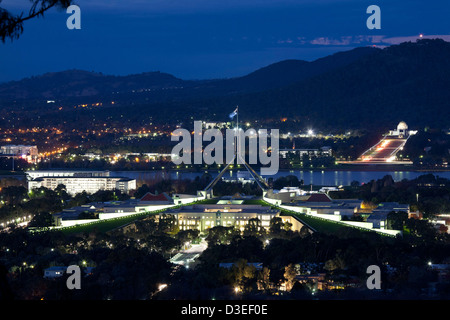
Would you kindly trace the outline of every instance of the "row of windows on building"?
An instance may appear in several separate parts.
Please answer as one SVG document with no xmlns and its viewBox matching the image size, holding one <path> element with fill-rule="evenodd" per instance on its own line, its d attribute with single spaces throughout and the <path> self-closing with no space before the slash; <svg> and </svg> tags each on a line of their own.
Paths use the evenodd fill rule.
<svg viewBox="0 0 450 320">
<path fill-rule="evenodd" d="M 199 229 L 207 229 L 212 228 L 216 226 L 230 227 L 233 226 L 238 228 L 242 231 L 247 223 L 244 222 L 246 221 L 241 221 L 236 223 L 230 222 L 232 221 L 224 222 L 221 224 L 216 224 L 212 221 L 206 221 L 204 226 L 201 225 L 201 223 L 197 223 L 184 225 L 180 225 L 179 228 L 180 230 Z M 269 223 L 267 222 L 262 222 L 261 225 L 262 227 L 267 228 L 269 227 Z"/>
<path fill-rule="evenodd" d="M 236 219 L 229 217 L 228 219 L 224 219 L 225 221 L 221 220 L 220 222 L 213 219 L 205 219 L 201 220 L 197 218 L 198 219 L 179 219 L 178 224 L 182 230 L 194 228 L 199 228 L 203 227 L 206 229 L 221 225 L 225 227 L 234 226 L 243 228 L 248 223 L 250 218 L 245 217 L 244 219 Z M 270 227 L 270 220 L 264 220 L 259 224 L 263 227 Z"/>
<path fill-rule="evenodd" d="M 274 219 L 275 215 L 258 215 L 257 217 L 253 216 L 222 216 L 221 220 L 222 219 L 241 220 L 245 220 L 252 219 L 256 218 L 263 221 L 270 221 L 273 217 Z M 214 216 L 179 216 L 178 220 L 191 219 L 196 219 L 194 220 L 203 219 L 216 219 L 216 217 Z"/>
</svg>

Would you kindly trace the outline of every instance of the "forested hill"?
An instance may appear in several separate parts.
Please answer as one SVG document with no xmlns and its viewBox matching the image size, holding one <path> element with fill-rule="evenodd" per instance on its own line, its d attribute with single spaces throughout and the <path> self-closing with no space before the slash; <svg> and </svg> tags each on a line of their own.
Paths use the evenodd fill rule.
<svg viewBox="0 0 450 320">
<path fill-rule="evenodd" d="M 267 103 L 264 107 L 260 102 L 258 109 L 271 113 L 276 101 L 284 107 L 280 110 L 287 116 L 305 117 L 319 126 L 357 127 L 362 125 L 376 127 L 395 124 L 402 120 L 414 126 L 450 127 L 450 42 L 423 40 L 417 43 L 407 43 L 387 48 L 344 67 L 310 79 L 281 90 L 267 93 L 260 98 Z"/>
<path fill-rule="evenodd" d="M 73 69 L 59 72 L 53 72 L 16 81 L 0 84 L 0 102 L 4 104 L 11 101 L 23 101 L 53 99 L 65 101 L 78 98 L 78 100 L 93 99 L 102 100 L 111 98 L 137 101 L 144 100 L 150 103 L 163 101 L 167 102 L 193 98 L 195 99 L 216 96 L 227 96 L 239 93 L 260 92 L 265 90 L 283 87 L 349 64 L 362 57 L 377 51 L 373 48 L 363 47 L 341 52 L 310 62 L 299 60 L 284 60 L 259 69 L 245 76 L 226 79 L 192 80 L 183 80 L 169 74 L 157 71 L 123 76 L 106 75 L 99 73 Z"/>
<path fill-rule="evenodd" d="M 381 49 L 371 48 L 359 48 L 335 54 L 310 62 L 299 60 L 287 60 L 267 66 L 245 76 L 231 79 L 203 80 L 183 80 L 171 75 L 160 72 L 153 72 L 127 76 L 111 76 L 76 70 L 49 74 L 0 85 L 0 105 L 5 110 L 22 110 L 22 117 L 32 116 L 31 110 L 45 110 L 47 123 L 64 118 L 71 118 L 78 109 L 64 108 L 54 108 L 55 116 L 52 109 L 45 105 L 47 99 L 56 99 L 55 106 L 69 107 L 80 103 L 101 102 L 108 106 L 101 109 L 84 110 L 82 116 L 89 118 L 92 114 L 100 121 L 126 118 L 130 122 L 140 121 L 183 122 L 192 118 L 215 121 L 227 121 L 227 115 L 239 104 L 241 118 L 250 121 L 254 119 L 278 120 L 282 118 L 295 119 L 302 127 L 309 125 L 318 128 L 372 128 L 391 129 L 400 121 L 405 121 L 413 128 L 433 127 L 446 128 L 450 127 L 448 114 L 450 110 L 450 43 L 439 39 L 431 40 L 424 39 L 413 43 L 409 42 Z M 75 119 L 81 119 L 79 113 Z"/>
<path fill-rule="evenodd" d="M 415 43 L 405 43 L 379 50 L 373 54 L 364 56 L 349 64 L 279 89 L 267 90 L 263 92 L 235 96 L 219 100 L 211 100 L 209 105 L 214 105 L 215 110 L 232 105 L 239 104 L 243 117 L 274 118 L 296 118 L 301 123 L 323 128 L 379 128 L 392 129 L 401 119 L 412 126 L 422 128 L 426 126 L 444 128 L 450 128 L 450 43 L 439 40 L 422 40 Z"/>
</svg>

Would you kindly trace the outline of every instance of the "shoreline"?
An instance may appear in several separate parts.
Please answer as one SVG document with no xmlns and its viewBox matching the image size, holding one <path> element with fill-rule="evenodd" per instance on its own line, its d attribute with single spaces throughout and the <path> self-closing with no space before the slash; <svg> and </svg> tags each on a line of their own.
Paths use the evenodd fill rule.
<svg viewBox="0 0 450 320">
<path fill-rule="evenodd" d="M 450 168 L 446 169 L 435 169 L 413 168 L 406 168 L 402 166 L 382 165 L 360 165 L 351 167 L 347 166 L 342 167 L 312 168 L 296 168 L 288 169 L 284 168 L 277 171 L 280 172 L 287 172 L 292 171 L 297 172 L 301 171 L 306 172 L 337 171 L 369 172 L 382 172 L 391 171 L 414 172 L 434 173 L 435 172 L 450 172 Z M 184 168 L 166 168 L 162 169 L 140 170 L 108 170 L 114 172 L 149 172 L 154 171 L 177 172 L 203 173 L 208 172 L 219 172 L 224 168 L 201 168 L 197 169 L 191 168 L 188 169 Z M 228 170 L 233 172 L 240 171 L 246 171 L 245 167 L 238 168 L 234 167 L 234 168 Z M 259 170 L 259 167 L 252 167 L 256 170 Z"/>
<path fill-rule="evenodd" d="M 399 165 L 363 165 L 349 166 L 342 166 L 318 168 L 303 168 L 279 169 L 278 172 L 302 172 L 300 171 L 307 172 L 342 171 L 359 172 L 388 172 L 388 171 L 428 173 L 450 172 L 450 168 L 441 168 L 437 169 L 433 168 L 427 168 L 406 167 Z M 99 168 L 89 168 L 87 170 L 92 171 L 128 172 L 144 173 L 147 172 L 187 172 L 192 173 L 219 172 L 224 168 L 169 168 L 163 168 L 143 170 L 132 170 L 116 169 L 118 170 Z M 25 171 L 20 172 L 16 171 L 14 172 L 0 172 L 0 178 L 13 177 L 20 177 L 25 175 Z M 54 168 L 52 169 L 38 169 L 41 170 L 53 170 L 70 171 L 85 170 L 85 168 Z M 246 171 L 245 167 L 233 168 L 228 171 Z M 258 170 L 258 166 L 253 169 Z"/>
<path fill-rule="evenodd" d="M 354 172 L 363 171 L 371 171 L 375 172 L 390 171 L 417 172 L 450 172 L 450 168 L 433 169 L 429 169 L 413 167 L 407 167 L 400 165 L 357 165 L 353 166 L 346 166 L 330 168 L 317 169 L 316 168 L 309 171 L 356 171 Z M 300 170 L 306 171 L 304 168 Z M 299 170 L 298 168 L 294 170 Z M 290 170 L 292 169 L 287 169 Z"/>
</svg>

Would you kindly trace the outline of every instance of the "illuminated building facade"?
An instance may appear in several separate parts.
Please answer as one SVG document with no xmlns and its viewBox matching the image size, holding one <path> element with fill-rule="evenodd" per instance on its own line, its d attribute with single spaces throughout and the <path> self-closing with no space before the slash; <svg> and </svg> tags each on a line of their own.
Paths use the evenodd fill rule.
<svg viewBox="0 0 450 320">
<path fill-rule="evenodd" d="M 4 155 L 9 155 L 19 157 L 21 157 L 29 162 L 36 162 L 38 157 L 38 150 L 37 146 L 23 145 L 6 145 L 0 147 L 0 153 Z"/>
<path fill-rule="evenodd" d="M 32 170 L 26 171 L 27 178 L 30 180 L 43 177 L 110 177 L 110 172 L 107 170 L 60 170 L 57 169 L 53 170 Z"/>
<path fill-rule="evenodd" d="M 280 216 L 280 210 L 274 210 L 269 207 L 260 205 L 226 204 L 195 204 L 193 205 L 177 208 L 165 210 L 165 214 L 175 216 L 180 230 L 197 229 L 202 232 L 208 229 L 217 226 L 234 227 L 242 231 L 251 219 L 258 219 L 257 225 L 268 230 L 271 220 L 276 217 L 280 217 L 285 222 L 291 222 L 293 231 L 299 231 L 303 225 L 298 220 L 292 221 L 296 218 L 289 216 Z"/>
<path fill-rule="evenodd" d="M 94 193 L 100 190 L 119 190 L 124 193 L 128 193 L 132 190 L 136 190 L 136 180 L 122 177 L 110 177 L 108 171 L 101 171 L 85 172 L 59 171 L 59 174 L 54 171 L 48 172 L 48 175 L 42 175 L 45 173 L 33 171 L 27 172 L 28 178 L 28 187 L 29 191 L 37 188 L 44 187 L 52 190 L 56 189 L 58 185 L 64 185 L 68 194 L 73 195 L 84 191 L 88 193 Z"/>
</svg>

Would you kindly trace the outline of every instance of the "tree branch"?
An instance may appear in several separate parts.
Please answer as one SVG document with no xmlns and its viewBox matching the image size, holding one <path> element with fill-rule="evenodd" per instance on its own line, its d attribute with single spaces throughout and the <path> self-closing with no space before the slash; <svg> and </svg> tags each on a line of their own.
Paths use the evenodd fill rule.
<svg viewBox="0 0 450 320">
<path fill-rule="evenodd" d="M 23 17 L 23 12 L 19 15 L 15 16 L 11 15 L 8 11 L 0 7 L 0 38 L 4 43 L 7 38 L 14 39 L 18 39 L 23 32 L 23 23 L 28 20 L 41 16 L 44 16 L 44 13 L 53 7 L 58 6 L 63 8 L 67 7 L 71 4 L 73 0 L 34 0 L 32 5 L 27 16 Z M 41 5 L 37 11 L 39 3 Z"/>
</svg>

